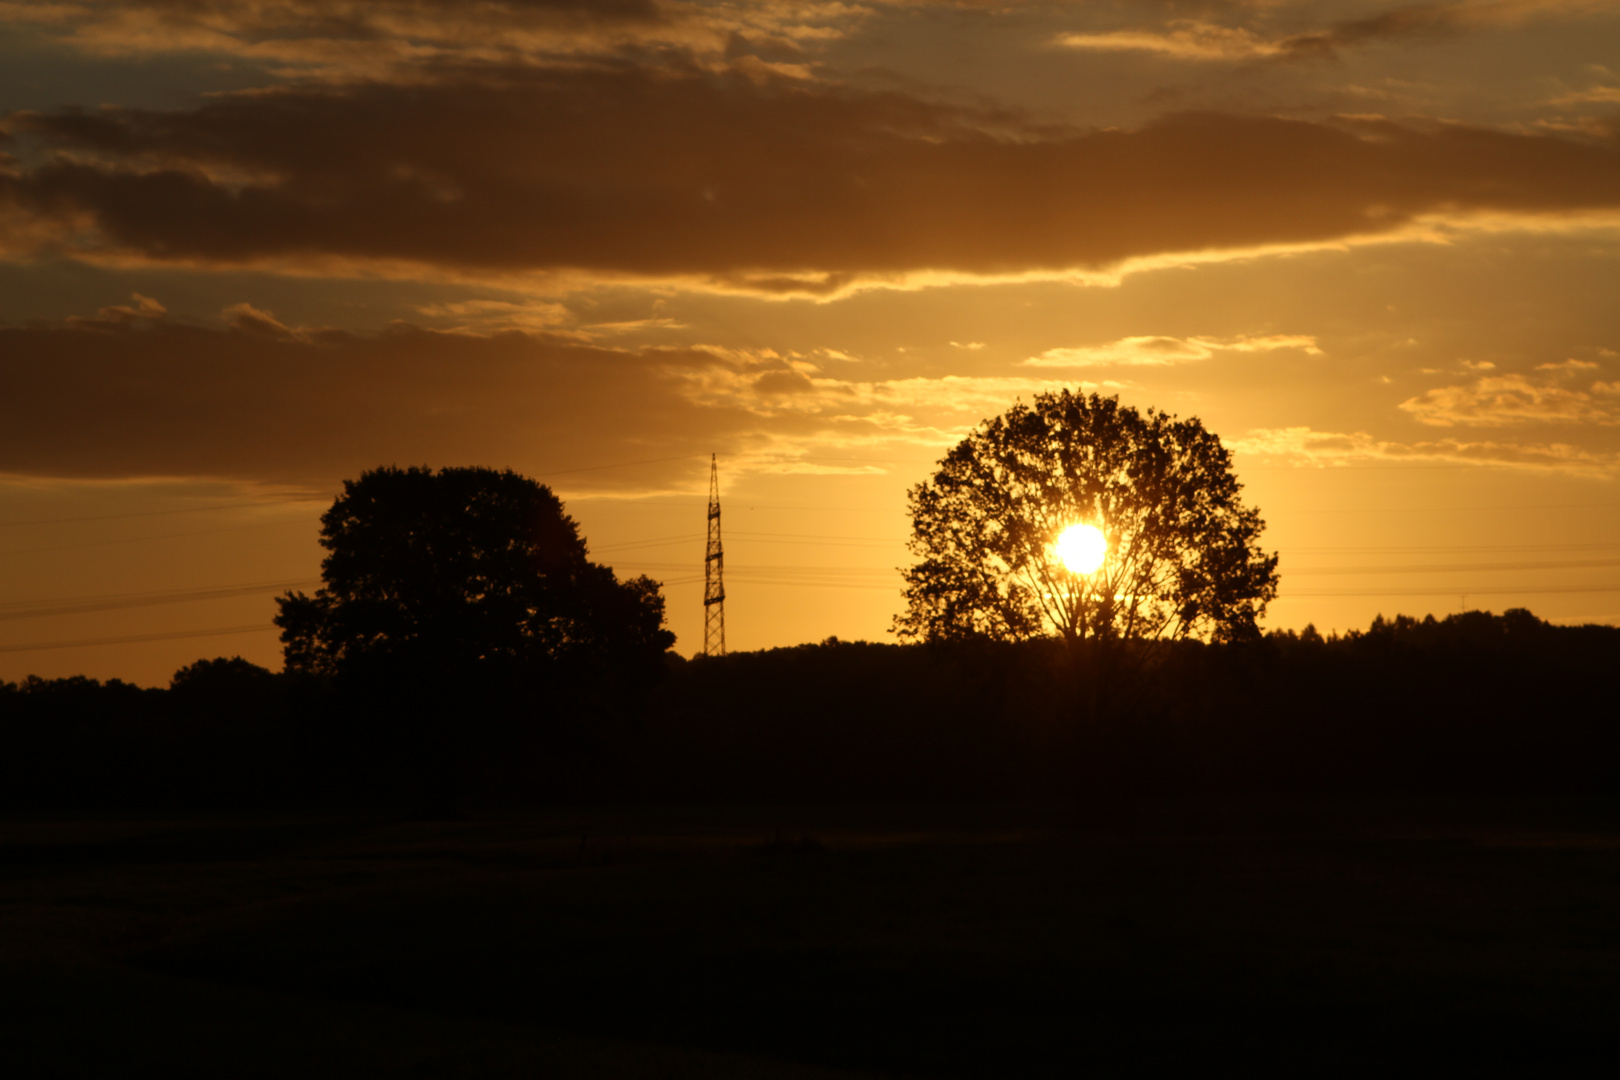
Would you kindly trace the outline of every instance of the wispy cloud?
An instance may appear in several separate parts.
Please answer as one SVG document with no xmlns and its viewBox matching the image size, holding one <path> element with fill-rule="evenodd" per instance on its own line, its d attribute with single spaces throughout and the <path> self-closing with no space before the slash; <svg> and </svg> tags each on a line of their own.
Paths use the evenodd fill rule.
<svg viewBox="0 0 1620 1080">
<path fill-rule="evenodd" d="M 0 1 L 0 19 L 23 21 L 57 36 L 58 44 L 96 56 L 147 57 L 177 54 L 204 54 L 258 65 L 283 78 L 309 78 L 344 81 L 359 78 L 408 78 L 412 72 L 455 63 L 503 64 L 524 63 L 553 64 L 564 58 L 673 47 L 718 59 L 732 42 L 760 41 L 793 51 L 796 41 L 815 39 L 817 29 L 836 33 L 810 4 L 796 12 L 778 5 L 712 7 L 678 0 L 546 0 L 514 3 L 497 0 L 78 0 L 72 3 L 21 3 Z"/>
<path fill-rule="evenodd" d="M 673 367 L 712 365 L 713 357 L 683 349 L 605 349 L 512 330 L 482 336 L 397 324 L 377 334 L 289 327 L 272 312 L 244 303 L 225 309 L 224 323 L 194 324 L 167 315 L 155 300 L 141 299 L 82 320 L 0 327 L 0 473 L 69 478 L 190 476 L 322 487 L 383 461 L 476 461 L 536 466 L 667 458 L 729 440 L 758 425 L 755 416 L 723 405 L 700 410 L 666 372 Z M 590 477 L 602 487 L 681 475 L 681 465 Z"/>
<path fill-rule="evenodd" d="M 1482 377 L 1466 384 L 1434 388 L 1401 403 L 1400 408 L 1424 424 L 1439 427 L 1503 427 L 1530 424 L 1592 424 L 1606 426 L 1620 424 L 1620 385 L 1596 380 L 1582 390 L 1566 384 L 1574 376 L 1592 374 L 1599 366 L 1591 362 L 1572 360 L 1536 366 L 1539 375 L 1508 374 Z"/>
<path fill-rule="evenodd" d="M 1429 3 L 1394 7 L 1365 16 L 1330 23 L 1315 31 L 1283 31 L 1270 28 L 1268 7 L 1260 4 L 1244 12 L 1256 26 L 1226 24 L 1197 19 L 1176 19 L 1158 26 L 1129 28 L 1098 33 L 1077 32 L 1062 34 L 1056 40 L 1059 45 L 1080 50 L 1151 53 L 1178 60 L 1239 62 L 1332 55 L 1344 49 L 1381 42 L 1447 38 L 1478 28 L 1517 25 L 1543 19 L 1575 19 L 1612 14 L 1613 5 L 1605 0 L 1466 0 L 1456 3 Z"/>
<path fill-rule="evenodd" d="M 1557 96 L 1549 100 L 1554 104 L 1620 104 L 1620 86 L 1598 86 Z"/>
<path fill-rule="evenodd" d="M 1100 366 L 1167 366 L 1204 361 L 1220 352 L 1248 353 L 1286 349 L 1298 349 L 1313 355 L 1321 354 L 1314 337 L 1302 335 L 1268 335 L 1225 338 L 1150 336 L 1135 336 L 1100 345 L 1049 349 L 1022 362 L 1024 366 L 1063 368 L 1078 368 Z"/>
<path fill-rule="evenodd" d="M 1130 29 L 1097 33 L 1068 33 L 1057 37 L 1057 43 L 1068 48 L 1093 51 L 1123 52 L 1130 51 L 1154 53 L 1181 60 L 1247 60 L 1278 55 L 1286 50 L 1281 42 L 1268 39 L 1248 29 L 1192 20 L 1176 20 L 1163 30 Z"/>
<path fill-rule="evenodd" d="M 1380 439 L 1365 432 L 1348 433 L 1319 431 L 1306 426 L 1252 430 L 1240 438 L 1224 440 L 1232 450 L 1271 462 L 1307 468 L 1349 467 L 1357 465 L 1442 464 L 1508 468 L 1599 477 L 1620 476 L 1620 454 L 1590 450 L 1565 443 L 1519 443 L 1502 441 L 1446 439 L 1406 442 Z"/>
<path fill-rule="evenodd" d="M 703 405 L 740 407 L 759 415 L 802 414 L 864 419 L 892 418 L 906 426 L 922 415 L 956 424 L 1001 412 L 1022 398 L 1027 401 L 1036 393 L 1063 388 L 1094 390 L 1128 389 L 1130 384 L 1117 381 L 1081 381 L 1040 377 L 952 375 L 869 380 L 857 380 L 827 375 L 811 361 L 786 357 L 771 349 L 743 350 L 704 345 L 702 351 L 716 360 L 714 364 L 684 364 L 669 369 L 671 376 L 681 381 L 690 400 Z"/>
</svg>

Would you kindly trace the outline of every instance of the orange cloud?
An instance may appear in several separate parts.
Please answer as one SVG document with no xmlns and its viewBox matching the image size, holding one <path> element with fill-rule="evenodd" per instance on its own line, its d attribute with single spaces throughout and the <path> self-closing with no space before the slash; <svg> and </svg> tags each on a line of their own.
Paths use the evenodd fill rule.
<svg viewBox="0 0 1620 1080">
<path fill-rule="evenodd" d="M 1319 30 L 1300 32 L 1267 31 L 1263 25 L 1270 13 L 1263 7 L 1242 12 L 1262 25 L 1262 30 L 1195 19 L 1176 19 L 1159 26 L 1062 34 L 1056 43 L 1083 51 L 1144 52 L 1186 61 L 1246 61 L 1332 55 L 1347 48 L 1378 42 L 1446 38 L 1480 28 L 1518 25 L 1536 20 L 1589 18 L 1612 14 L 1613 6 L 1605 0 L 1468 0 L 1458 3 L 1425 3 L 1392 8 L 1366 16 L 1335 22 Z"/>
<path fill-rule="evenodd" d="M 0 21 L 27 24 L 54 37 L 57 45 L 92 56 L 152 58 L 180 54 L 204 55 L 253 66 L 283 79 L 348 82 L 364 79 L 415 81 L 446 65 L 553 65 L 600 57 L 637 57 L 672 50 L 709 65 L 761 75 L 811 76 L 811 66 L 803 62 L 806 49 L 841 37 L 871 12 L 866 7 L 838 2 L 708 2 L 704 0 L 80 0 L 68 3 L 31 3 L 0 0 Z"/>
<path fill-rule="evenodd" d="M 497 61 L 662 43 L 722 45 L 724 32 L 704 25 L 690 6 L 649 0 L 80 0 L 74 3 L 38 4 L 0 2 L 0 16 L 57 33 L 62 44 L 96 56 L 150 56 L 179 53 L 206 53 L 277 66 L 283 73 L 324 74 L 348 77 L 452 60 Z"/>
<path fill-rule="evenodd" d="M 1098 33 L 1069 33 L 1058 36 L 1058 44 L 1079 50 L 1121 52 L 1148 52 L 1185 60 L 1247 60 L 1278 55 L 1286 50 L 1282 42 L 1268 39 L 1246 28 L 1232 27 L 1196 20 L 1175 20 L 1162 30 L 1150 29 L 1117 30 Z"/>
<path fill-rule="evenodd" d="M 805 460 L 821 451 L 902 444 L 936 450 L 1021 397 L 1063 385 L 1108 391 L 1121 384 L 1020 377 L 920 377 L 867 380 L 828 377 L 813 361 L 765 350 L 731 350 L 714 347 L 610 349 L 538 333 L 430 331 L 402 323 L 376 335 L 286 325 L 272 313 L 245 303 L 226 308 L 221 326 L 190 325 L 167 317 L 154 300 L 118 306 L 92 319 L 0 328 L 0 474 L 54 478 L 206 477 L 320 489 L 380 463 L 471 462 L 526 469 L 538 475 L 574 464 L 683 458 L 631 473 L 590 473 L 591 490 L 629 494 L 701 484 L 708 451 L 719 447 L 738 471 L 883 472 L 871 463 L 835 464 Z"/>
<path fill-rule="evenodd" d="M 1584 391 L 1559 385 L 1560 377 L 1596 369 L 1598 365 L 1577 360 L 1561 363 L 1541 365 L 1536 370 L 1550 372 L 1549 376 L 1538 379 L 1518 374 L 1482 377 L 1467 385 L 1435 388 L 1401 403 L 1399 407 L 1424 424 L 1439 426 L 1503 427 L 1530 423 L 1620 425 L 1620 400 L 1609 383 L 1597 382 Z"/>
<path fill-rule="evenodd" d="M 224 327 L 189 326 L 154 313 L 131 319 L 125 306 L 69 323 L 0 327 L 0 473 L 67 478 L 202 476 L 324 487 L 379 463 L 466 462 L 554 467 L 698 453 L 758 426 L 742 409 L 691 405 L 666 368 L 714 363 L 708 355 L 680 350 L 606 350 L 512 332 L 485 337 L 399 326 L 377 335 L 287 327 L 268 312 L 243 303 L 226 309 Z M 668 482 L 686 468 L 678 463 L 636 475 L 637 484 Z"/>
<path fill-rule="evenodd" d="M 1344 433 L 1319 431 L 1303 426 L 1274 429 L 1255 429 L 1240 438 L 1224 440 L 1233 451 L 1299 467 L 1340 467 L 1370 463 L 1452 464 L 1498 467 L 1606 478 L 1620 475 L 1620 454 L 1583 448 L 1564 443 L 1517 443 L 1487 440 L 1471 441 L 1451 438 L 1410 443 L 1379 439 L 1365 432 Z"/>
<path fill-rule="evenodd" d="M 350 268 L 403 265 L 471 275 L 569 271 L 634 278 L 697 278 L 726 289 L 835 292 L 857 278 L 914 273 L 1001 275 L 1105 266 L 1165 254 L 1315 243 L 1391 233 L 1428 214 L 1555 214 L 1620 207 L 1620 140 L 1509 133 L 1455 125 L 1415 128 L 1379 121 L 1327 123 L 1208 114 L 1172 116 L 1135 131 L 986 133 L 992 117 L 917 99 L 683 68 L 483 72 L 427 84 L 314 87 L 222 97 L 188 112 L 13 113 L 8 123 L 47 149 L 0 178 L 0 236 L 12 236 L 14 258 L 38 252 L 188 265 Z"/>
<path fill-rule="evenodd" d="M 1300 349 L 1309 354 L 1321 354 L 1314 337 L 1302 335 L 1267 335 L 1218 339 L 1197 337 L 1133 336 L 1102 345 L 1073 348 L 1053 348 L 1022 362 L 1027 366 L 1072 368 L 1098 366 L 1168 366 L 1206 360 L 1221 351 L 1246 353 L 1284 349 Z"/>
</svg>

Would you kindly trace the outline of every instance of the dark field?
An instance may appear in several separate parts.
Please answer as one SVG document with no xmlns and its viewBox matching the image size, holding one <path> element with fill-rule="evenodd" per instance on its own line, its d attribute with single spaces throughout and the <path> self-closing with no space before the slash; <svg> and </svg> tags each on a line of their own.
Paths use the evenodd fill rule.
<svg viewBox="0 0 1620 1080">
<path fill-rule="evenodd" d="M 4 1075 L 328 1075 L 621 1077 L 1044 1076 L 1279 1072 L 1302 1076 L 1495 1071 L 1612 1074 L 1620 1015 L 1620 805 L 1384 802 L 1153 807 L 1078 817 L 1072 809 L 1005 806 L 592 812 L 438 823 L 372 819 L 255 820 L 230 823 L 9 821 L 0 827 L 0 1036 Z"/>
</svg>

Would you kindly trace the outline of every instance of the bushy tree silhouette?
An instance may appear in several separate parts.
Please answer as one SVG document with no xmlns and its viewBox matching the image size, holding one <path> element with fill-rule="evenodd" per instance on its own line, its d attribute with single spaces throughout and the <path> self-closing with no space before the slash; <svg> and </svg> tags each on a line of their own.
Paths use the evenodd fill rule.
<svg viewBox="0 0 1620 1080">
<path fill-rule="evenodd" d="M 943 458 L 934 477 L 908 492 L 914 533 L 909 545 L 919 561 L 905 573 L 907 610 L 894 621 L 901 638 L 1017 640 L 1059 635 L 1069 642 L 1194 638 L 1229 640 L 1250 637 L 1277 585 L 1277 557 L 1261 552 L 1257 539 L 1264 526 L 1257 511 L 1242 505 L 1229 453 L 1198 421 L 1120 406 L 1117 399 L 1062 391 L 1037 395 L 1032 407 L 1021 404 L 979 426 Z M 1109 543 L 1106 561 L 1090 575 L 1070 572 L 1052 548 L 1065 527 L 1087 523 L 1101 530 Z"/>
<path fill-rule="evenodd" d="M 402 800 L 426 814 L 451 813 L 465 801 L 499 791 L 555 798 L 580 779 L 582 763 L 662 670 L 662 656 L 675 639 L 665 628 L 660 585 L 644 577 L 620 582 L 608 567 L 590 561 L 580 530 L 548 487 L 513 472 L 478 468 L 378 468 L 349 482 L 322 519 L 323 586 L 313 597 L 291 592 L 278 602 L 287 671 L 334 684 L 332 735 L 353 763 L 346 771 L 372 785 L 375 798 Z"/>
<path fill-rule="evenodd" d="M 577 525 L 548 487 L 515 473 L 484 468 L 387 468 L 372 470 L 349 482 L 322 519 L 323 586 L 313 597 L 291 592 L 280 599 L 277 619 L 289 671 L 319 674 L 357 673 L 370 669 L 465 672 L 474 667 L 519 671 L 570 666 L 576 669 L 653 665 L 675 639 L 663 626 L 664 608 L 659 584 L 645 577 L 619 582 L 610 568 L 591 562 Z"/>
<path fill-rule="evenodd" d="M 228 658 L 200 659 L 177 670 L 171 678 L 170 689 L 181 696 L 214 696 L 224 699 L 250 700 L 265 693 L 265 689 L 277 680 L 274 673 L 239 656 Z"/>
</svg>

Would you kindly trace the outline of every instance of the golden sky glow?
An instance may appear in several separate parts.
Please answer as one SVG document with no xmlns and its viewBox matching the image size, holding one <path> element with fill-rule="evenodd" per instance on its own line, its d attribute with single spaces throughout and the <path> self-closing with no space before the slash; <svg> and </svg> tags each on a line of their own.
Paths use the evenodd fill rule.
<svg viewBox="0 0 1620 1080">
<path fill-rule="evenodd" d="M 1384 614 L 1525 606 L 1554 621 L 1620 621 L 1620 7 L 1586 0 L 1467 0 L 1419 5 L 1369 2 L 775 3 L 602 0 L 132 0 L 0 4 L 0 678 L 81 673 L 156 683 L 197 657 L 236 653 L 276 667 L 271 596 L 318 577 L 317 519 L 343 479 L 380 464 L 506 465 L 554 485 L 602 562 L 664 580 L 680 652 L 699 649 L 706 461 L 719 454 L 726 530 L 728 643 L 746 649 L 838 637 L 882 639 L 900 600 L 905 491 L 973 424 L 1045 389 L 1084 388 L 1200 420 L 1225 441 L 1282 564 L 1267 627 L 1350 628 Z"/>
</svg>

